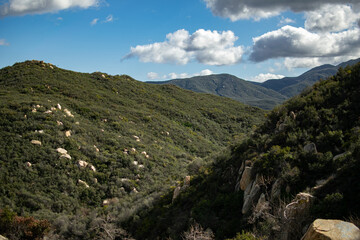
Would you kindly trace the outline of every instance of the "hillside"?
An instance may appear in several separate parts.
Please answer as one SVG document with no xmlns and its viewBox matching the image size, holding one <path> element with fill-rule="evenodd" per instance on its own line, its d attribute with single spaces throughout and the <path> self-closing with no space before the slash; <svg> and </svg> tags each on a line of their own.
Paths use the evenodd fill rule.
<svg viewBox="0 0 360 240">
<path fill-rule="evenodd" d="M 196 172 L 198 168 L 211 159 L 206 158 L 224 149 L 228 143 L 235 142 L 242 136 L 250 133 L 255 125 L 260 125 L 264 119 L 264 110 L 244 105 L 234 100 L 206 94 L 195 93 L 173 86 L 148 84 L 137 81 L 126 75 L 112 76 L 98 72 L 90 74 L 68 71 L 40 61 L 26 61 L 0 70 L 0 176 L 0 209 L 6 209 L 5 213 L 13 212 L 5 216 L 33 216 L 37 218 L 49 220 L 53 228 L 52 234 L 53 239 L 99 239 L 106 235 L 122 235 L 122 230 L 117 228 L 118 224 L 132 216 L 141 208 L 148 206 L 179 179 Z M 16 239 L 21 238 L 18 232 L 14 237 L 10 231 L 16 231 L 5 227 L 9 219 L 0 217 L 0 233 Z"/>
<path fill-rule="evenodd" d="M 359 226 L 360 207 L 358 203 L 360 196 L 359 172 L 360 168 L 360 83 L 360 63 L 352 67 L 341 68 L 335 76 L 317 83 L 309 90 L 277 107 L 267 116 L 267 120 L 249 137 L 240 144 L 235 144 L 226 153 L 220 154 L 210 168 L 202 169 L 200 174 L 191 178 L 190 186 L 184 188 L 174 201 L 172 192 L 165 196 L 152 208 L 145 210 L 140 214 L 140 218 L 128 223 L 128 227 L 138 239 L 151 239 L 157 236 L 164 239 L 169 236 L 173 239 L 181 239 L 185 231 L 199 232 L 210 237 L 212 231 L 217 239 L 233 238 L 238 239 L 277 239 L 285 240 L 300 239 L 311 222 L 317 218 L 330 219 L 341 219 L 353 222 Z M 252 231 L 251 235 L 245 231 Z"/>
<path fill-rule="evenodd" d="M 168 81 L 156 82 L 148 82 L 154 84 L 170 84 L 175 85 L 182 88 L 197 92 L 207 93 L 215 95 L 228 97 L 236 100 L 240 102 L 265 109 L 270 109 L 274 106 L 282 102 L 287 98 L 273 90 L 258 86 L 252 83 L 228 74 L 219 74 L 217 75 L 204 76 L 200 76 L 184 79 L 177 79 Z"/>
</svg>

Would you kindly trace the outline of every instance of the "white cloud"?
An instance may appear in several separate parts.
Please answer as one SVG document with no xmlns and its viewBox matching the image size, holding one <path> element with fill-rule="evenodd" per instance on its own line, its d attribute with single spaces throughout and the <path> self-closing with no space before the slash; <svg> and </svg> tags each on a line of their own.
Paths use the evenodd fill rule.
<svg viewBox="0 0 360 240">
<path fill-rule="evenodd" d="M 310 31 L 323 32 L 333 32 L 345 30 L 350 28 L 356 25 L 360 17 L 359 13 L 354 12 L 351 6 L 347 5 L 323 5 L 320 9 L 311 11 L 305 13 L 306 20 L 305 23 L 305 28 Z"/>
<path fill-rule="evenodd" d="M 282 16 L 282 17 L 278 25 L 286 25 L 291 23 L 295 23 L 295 20 L 288 18 L 286 18 Z"/>
<path fill-rule="evenodd" d="M 9 46 L 10 44 L 4 39 L 0 39 L 0 46 Z"/>
<path fill-rule="evenodd" d="M 282 75 L 278 75 L 270 73 L 264 74 L 262 73 L 258 75 L 252 78 L 251 77 L 251 81 L 256 82 L 264 82 L 270 79 L 280 79 L 286 77 Z"/>
<path fill-rule="evenodd" d="M 253 39 L 254 43 L 252 52 L 250 55 L 250 60 L 258 62 L 273 58 L 289 57 L 296 58 L 320 58 L 344 56 L 352 56 L 360 53 L 360 28 L 355 28 L 345 31 L 337 33 L 312 33 L 303 28 L 298 28 L 290 26 L 285 26 L 275 31 L 269 32 Z"/>
<path fill-rule="evenodd" d="M 160 79 L 159 74 L 154 72 L 151 72 L 147 73 L 147 78 L 151 80 L 153 80 Z"/>
<path fill-rule="evenodd" d="M 125 58 L 138 57 L 143 62 L 165 63 L 186 64 L 193 60 L 206 65 L 231 65 L 240 62 L 244 51 L 242 46 L 234 46 L 236 40 L 238 39 L 232 31 L 226 31 L 220 32 L 200 29 L 190 35 L 188 31 L 182 29 L 172 33 L 167 34 L 166 41 L 145 45 L 140 45 L 131 48 L 131 53 L 124 57 Z"/>
<path fill-rule="evenodd" d="M 55 12 L 71 8 L 84 8 L 84 9 L 95 6 L 99 5 L 99 0 L 9 0 L 8 2 L 0 6 L 0 16 L 22 15 L 31 14 L 41 14 L 51 12 Z"/>
<path fill-rule="evenodd" d="M 294 68 L 311 68 L 325 64 L 330 64 L 337 65 L 338 63 L 345 62 L 352 59 L 356 59 L 359 58 L 359 55 L 347 55 L 347 56 L 327 57 L 319 57 L 299 58 L 285 58 L 284 62 L 284 66 L 289 70 L 293 69 Z"/>
<path fill-rule="evenodd" d="M 90 26 L 91 24 L 92 26 L 97 24 L 99 20 L 100 19 L 96 18 L 94 19 L 90 22 Z"/>
<path fill-rule="evenodd" d="M 153 72 L 149 72 L 147 75 L 147 78 L 151 80 L 168 79 L 173 79 L 188 78 L 196 76 L 205 76 L 213 74 L 213 71 L 212 71 L 208 69 L 204 69 L 198 73 L 191 74 L 185 73 L 179 73 L 181 74 L 175 73 L 170 73 L 166 75 L 161 76 L 157 73 Z"/>
<path fill-rule="evenodd" d="M 289 10 L 296 12 L 300 12 L 313 10 L 330 3 L 333 4 L 343 4 L 355 2 L 351 0 L 293 0 L 289 1 L 281 0 L 271 0 L 273 1 L 265 0 L 204 0 L 208 8 L 210 8 L 214 15 L 229 18 L 233 21 L 241 19 L 249 19 L 251 18 L 257 20 L 264 18 L 267 18 L 279 15 L 282 12 Z"/>
<path fill-rule="evenodd" d="M 113 15 L 110 14 L 110 16 L 109 14 L 104 22 L 106 23 L 115 21 L 114 20 Z"/>
</svg>

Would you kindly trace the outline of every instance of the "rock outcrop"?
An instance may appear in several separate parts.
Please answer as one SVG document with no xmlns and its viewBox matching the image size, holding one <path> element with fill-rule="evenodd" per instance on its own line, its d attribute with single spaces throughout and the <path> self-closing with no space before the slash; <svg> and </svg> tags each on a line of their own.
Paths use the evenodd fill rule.
<svg viewBox="0 0 360 240">
<path fill-rule="evenodd" d="M 355 225 L 351 223 L 338 220 L 331 220 L 317 219 L 311 224 L 306 233 L 301 240 L 360 240 L 360 230 Z"/>
<path fill-rule="evenodd" d="M 242 175 L 240 182 L 240 189 L 243 191 L 245 191 L 246 187 L 251 183 L 251 179 L 252 167 L 245 167 L 245 168 Z"/>
<path fill-rule="evenodd" d="M 261 194 L 261 187 L 259 182 L 261 177 L 258 174 L 256 178 L 256 179 L 249 184 L 248 185 L 244 193 L 244 203 L 242 209 L 242 214 L 246 215 L 249 214 L 250 210 L 251 210 L 252 206 L 256 204 Z"/>
<path fill-rule="evenodd" d="M 31 142 L 32 144 L 41 146 L 42 145 L 41 141 L 37 140 L 32 140 Z"/>
</svg>

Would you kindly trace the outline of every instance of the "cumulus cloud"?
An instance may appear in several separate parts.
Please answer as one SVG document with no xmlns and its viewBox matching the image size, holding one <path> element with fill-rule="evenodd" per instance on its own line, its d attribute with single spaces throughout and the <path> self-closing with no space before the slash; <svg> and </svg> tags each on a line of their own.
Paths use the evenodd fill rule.
<svg viewBox="0 0 360 240">
<path fill-rule="evenodd" d="M 269 32 L 253 39 L 254 43 L 252 52 L 250 55 L 250 60 L 258 62 L 273 58 L 287 57 L 300 58 L 331 57 L 353 55 L 355 53 L 360 53 L 360 28 L 355 28 L 345 31 L 337 33 L 313 33 L 303 28 L 298 28 L 290 26 L 285 26 L 275 31 Z"/>
<path fill-rule="evenodd" d="M 0 6 L 0 16 L 24 15 L 29 14 L 41 14 L 51 12 L 55 12 L 71 8 L 87 8 L 99 5 L 99 0 L 10 0 L 4 4 Z"/>
<path fill-rule="evenodd" d="M 212 71 L 208 69 L 205 69 L 197 73 L 192 74 L 184 73 L 179 73 L 181 74 L 175 73 L 170 73 L 166 75 L 161 76 L 157 73 L 153 72 L 149 72 L 147 75 L 147 78 L 151 80 L 168 79 L 175 79 L 184 78 L 188 78 L 196 76 L 204 76 L 213 74 L 213 71 Z"/>
<path fill-rule="evenodd" d="M 357 25 L 356 24 L 360 17 L 359 14 L 354 12 L 351 6 L 347 5 L 323 5 L 320 9 L 307 12 L 305 14 L 306 21 L 305 22 L 305 28 L 310 31 L 323 32 L 333 32 L 345 30 Z"/>
<path fill-rule="evenodd" d="M 6 46 L 11 45 L 4 39 L 0 39 L 0 46 Z"/>
<path fill-rule="evenodd" d="M 193 60 L 206 65 L 231 65 L 240 62 L 244 51 L 242 46 L 235 46 L 235 41 L 238 39 L 232 31 L 226 31 L 220 32 L 201 29 L 190 35 L 187 30 L 182 29 L 172 33 L 167 34 L 166 41 L 145 45 L 139 45 L 135 47 L 131 47 L 131 53 L 124 57 L 125 58 L 138 57 L 143 62 L 165 63 L 186 64 Z"/>
<path fill-rule="evenodd" d="M 99 20 L 100 19 L 96 18 L 94 19 L 90 22 L 90 26 L 91 24 L 92 26 L 97 24 Z"/>
<path fill-rule="evenodd" d="M 258 20 L 263 18 L 267 18 L 279 15 L 282 12 L 289 10 L 296 12 L 310 11 L 318 8 L 329 3 L 334 4 L 343 4 L 355 2 L 351 0 L 293 0 L 289 1 L 279 0 L 271 0 L 273 1 L 265 0 L 204 0 L 207 6 L 213 13 L 215 15 L 227 18 L 229 18 L 234 21 L 241 19 L 253 19 Z"/>
<path fill-rule="evenodd" d="M 255 82 L 259 82 L 261 83 L 266 81 L 270 79 L 280 79 L 286 77 L 282 75 L 273 74 L 271 73 L 267 73 L 265 74 L 262 73 L 258 75 L 252 78 L 251 77 L 251 81 Z"/>
</svg>

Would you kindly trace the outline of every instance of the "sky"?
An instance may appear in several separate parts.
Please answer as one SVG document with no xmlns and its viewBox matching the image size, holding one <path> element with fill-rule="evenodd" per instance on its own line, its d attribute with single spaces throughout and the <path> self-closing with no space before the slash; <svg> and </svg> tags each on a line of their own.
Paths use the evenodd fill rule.
<svg viewBox="0 0 360 240">
<path fill-rule="evenodd" d="M 324 64 L 336 64 L 360 57 L 360 0 L 231 0 L 4 0 L 0 0 L 0 68 L 12 65 L 17 62 L 35 59 L 44 61 L 69 70 L 89 73 L 99 71 L 114 75 L 126 74 L 140 81 L 163 80 L 213 74 L 228 73 L 246 80 L 261 82 L 286 76 L 297 76 L 314 67 Z"/>
</svg>

